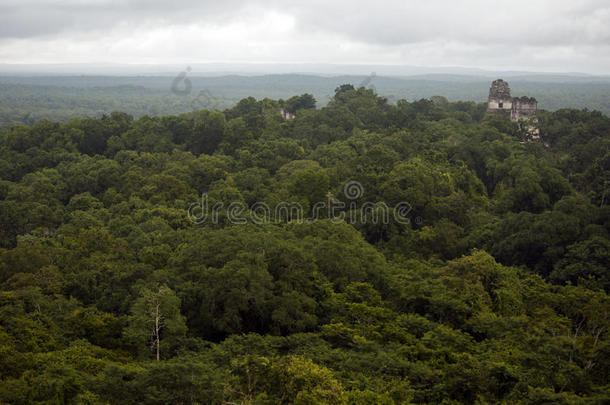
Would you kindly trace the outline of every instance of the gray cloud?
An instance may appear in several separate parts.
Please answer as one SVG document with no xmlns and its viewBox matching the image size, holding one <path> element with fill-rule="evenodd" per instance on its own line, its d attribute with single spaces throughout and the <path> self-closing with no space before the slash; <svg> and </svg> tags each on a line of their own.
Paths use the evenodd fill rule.
<svg viewBox="0 0 610 405">
<path fill-rule="evenodd" d="M 442 1 L 436 0 L 421 1 L 387 0 L 374 2 L 366 1 L 339 1 L 315 0 L 289 2 L 273 0 L 265 1 L 258 0 L 246 1 L 235 0 L 213 1 L 180 0 L 174 1 L 148 0 L 95 0 L 85 1 L 67 0 L 57 1 L 35 0 L 23 1 L 9 0 L 0 5 L 0 36 L 22 38 L 111 28 L 117 24 L 126 22 L 136 26 L 152 22 L 157 24 L 226 23 L 249 7 L 256 6 L 261 10 L 270 9 L 290 14 L 295 17 L 302 31 L 317 30 L 339 34 L 362 42 L 392 45 L 443 39 L 487 44 L 492 43 L 563 44 L 586 43 L 608 43 L 610 39 L 610 6 L 607 1 L 517 0 L 501 3 L 485 0 Z"/>
<path fill-rule="evenodd" d="M 209 1 L 180 0 L 176 1 L 145 0 L 92 0 L 86 1 L 66 0 L 54 1 L 38 0 L 20 1 L 10 0 L 0 6 L 0 37 L 9 38 L 23 38 L 69 34 L 76 34 L 84 32 L 111 29 L 117 25 L 127 23 L 133 26 L 152 24 L 181 24 L 197 22 L 209 22 L 220 23 L 228 21 L 241 9 L 247 6 L 247 2 L 235 0 Z"/>
<path fill-rule="evenodd" d="M 371 58 L 388 58 L 387 63 L 410 63 L 415 58 L 418 63 L 501 65 L 512 57 L 516 65 L 543 66 L 567 69 L 590 65 L 598 73 L 610 69 L 610 59 L 606 56 L 610 42 L 610 4 L 605 0 L 582 0 L 577 2 L 564 0 L 513 0 L 509 2 L 482 0 L 384 0 L 375 2 L 336 0 L 281 1 L 277 0 L 174 1 L 148 0 L 4 0 L 0 5 L 0 57 L 6 61 L 27 59 L 27 55 L 18 48 L 34 50 L 50 43 L 61 43 L 77 50 L 82 60 L 87 60 L 88 45 L 106 49 L 102 56 L 109 61 L 130 59 L 124 47 L 130 35 L 139 35 L 141 42 L 154 37 L 158 44 L 154 54 L 147 54 L 146 46 L 139 47 L 134 54 L 149 61 L 163 62 L 166 57 L 190 58 L 203 61 L 237 59 L 243 54 L 244 61 L 325 61 L 337 63 L 372 62 Z M 268 17 L 270 12 L 276 15 L 270 25 L 261 27 L 256 24 Z M 187 40 L 172 36 L 186 34 L 205 37 Z M 198 42 L 205 44 L 205 52 L 196 49 Z M 283 18 L 289 28 L 279 30 Z M 179 49 L 180 43 L 189 43 L 189 48 Z M 578 58 L 586 58 L 588 63 L 581 63 Z M 56 59 L 66 60 L 59 54 Z"/>
<path fill-rule="evenodd" d="M 487 0 L 442 1 L 434 0 L 412 2 L 407 1 L 357 2 L 340 1 L 327 4 L 323 1 L 314 0 L 311 6 L 287 6 L 297 14 L 302 29 L 318 29 L 340 33 L 363 42 L 393 45 L 423 41 L 448 40 L 488 45 L 492 44 L 555 45 L 610 43 L 610 5 L 604 1 L 587 1 L 577 2 L 556 0 L 548 1 L 515 0 L 501 3 Z"/>
</svg>

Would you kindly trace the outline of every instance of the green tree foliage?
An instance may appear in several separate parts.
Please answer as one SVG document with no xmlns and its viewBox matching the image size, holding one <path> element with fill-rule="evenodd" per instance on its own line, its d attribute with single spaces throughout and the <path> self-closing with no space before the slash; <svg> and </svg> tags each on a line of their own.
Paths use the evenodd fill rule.
<svg viewBox="0 0 610 405">
<path fill-rule="evenodd" d="M 316 101 L 313 95 L 309 94 L 304 94 L 300 96 L 294 96 L 285 101 L 284 104 L 286 110 L 292 113 L 296 113 L 298 110 L 305 109 L 315 109 L 316 105 Z M 281 100 L 279 104 L 282 104 Z"/>
<path fill-rule="evenodd" d="M 201 110 L 179 115 L 133 117 L 125 113 L 14 126 L 0 133 L 0 403 L 255 404 L 556 403 L 608 403 L 610 399 L 610 298 L 609 118 L 599 112 L 574 110 L 540 111 L 541 143 L 520 143 L 519 126 L 502 117 L 485 115 L 485 104 L 450 102 L 443 97 L 391 104 L 370 89 L 340 85 L 327 106 L 318 109 L 311 93 L 280 100 L 246 98 L 224 111 Z M 302 207 L 302 213 L 274 210 L 283 202 Z M 294 119 L 283 120 L 281 108 L 295 113 Z M 330 202 L 342 208 L 333 214 L 325 208 Z"/>
</svg>

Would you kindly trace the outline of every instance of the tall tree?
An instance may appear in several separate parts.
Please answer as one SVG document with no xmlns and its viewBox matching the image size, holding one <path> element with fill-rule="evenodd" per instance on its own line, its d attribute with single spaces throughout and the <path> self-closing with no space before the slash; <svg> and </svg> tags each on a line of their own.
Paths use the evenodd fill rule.
<svg viewBox="0 0 610 405">
<path fill-rule="evenodd" d="M 144 287 L 140 292 L 140 295 L 133 305 L 129 319 L 129 325 L 126 332 L 126 337 L 139 347 L 143 347 L 143 344 L 148 338 L 152 349 L 155 353 L 156 360 L 160 361 L 160 348 L 162 339 L 175 340 L 185 335 L 187 329 L 185 319 L 180 312 L 180 299 L 176 296 L 175 292 L 168 287 L 164 285 L 153 290 Z"/>
</svg>

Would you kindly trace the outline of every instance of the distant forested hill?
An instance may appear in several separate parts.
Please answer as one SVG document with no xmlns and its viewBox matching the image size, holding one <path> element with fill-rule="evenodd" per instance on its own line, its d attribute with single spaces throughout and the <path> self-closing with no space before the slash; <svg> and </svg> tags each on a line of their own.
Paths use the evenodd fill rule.
<svg viewBox="0 0 610 405">
<path fill-rule="evenodd" d="M 15 123 L 31 124 L 42 118 L 60 121 L 76 116 L 100 117 L 113 111 L 123 111 L 135 116 L 173 114 L 182 113 L 204 108 L 221 109 L 233 106 L 238 100 L 247 97 L 280 99 L 307 92 L 315 96 L 320 106 L 326 105 L 338 84 L 347 83 L 371 87 L 394 103 L 401 99 L 412 101 L 443 94 L 449 101 L 485 101 L 492 77 L 449 75 L 428 75 L 404 77 L 356 76 L 340 76 L 326 77 L 310 75 L 285 74 L 281 75 L 201 77 L 189 77 L 193 87 L 188 95 L 180 96 L 171 92 L 173 76 L 66 76 L 0 77 L 0 128 L 5 128 Z M 591 77 L 533 75 L 512 77 L 508 79 L 514 95 L 528 95 L 538 98 L 540 109 L 555 110 L 562 108 L 584 108 L 610 113 L 610 79 Z"/>
</svg>

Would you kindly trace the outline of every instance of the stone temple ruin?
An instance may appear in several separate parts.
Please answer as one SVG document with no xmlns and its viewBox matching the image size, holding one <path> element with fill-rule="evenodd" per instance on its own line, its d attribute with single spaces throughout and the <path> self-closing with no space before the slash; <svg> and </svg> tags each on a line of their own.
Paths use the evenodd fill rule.
<svg viewBox="0 0 610 405">
<path fill-rule="evenodd" d="M 539 132 L 535 125 L 536 121 L 535 114 L 537 110 L 537 99 L 525 96 L 519 97 L 511 97 L 510 90 L 508 83 L 501 79 L 493 81 L 489 92 L 487 113 L 503 115 L 510 118 L 513 121 L 517 122 L 521 120 L 526 121 L 525 128 L 529 134 L 529 137 L 533 140 L 539 138 Z"/>
<path fill-rule="evenodd" d="M 526 96 L 518 97 L 511 97 L 510 90 L 508 83 L 501 79 L 493 81 L 489 93 L 487 113 L 500 114 L 509 117 L 512 121 L 527 120 L 534 118 L 534 114 L 537 109 L 537 102 L 535 98 Z"/>
</svg>

